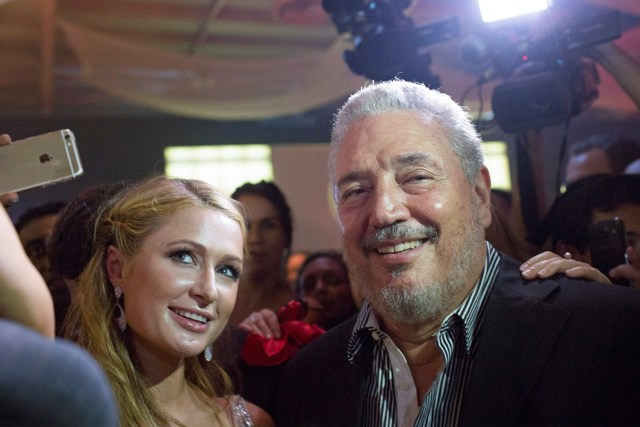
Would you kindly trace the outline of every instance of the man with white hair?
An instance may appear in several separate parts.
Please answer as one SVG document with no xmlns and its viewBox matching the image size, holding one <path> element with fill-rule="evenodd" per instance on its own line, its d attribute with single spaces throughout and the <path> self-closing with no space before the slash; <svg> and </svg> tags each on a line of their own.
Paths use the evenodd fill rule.
<svg viewBox="0 0 640 427">
<path fill-rule="evenodd" d="M 490 225 L 490 175 L 483 163 L 481 140 L 463 109 L 448 96 L 419 84 L 397 80 L 367 86 L 351 97 L 335 117 L 328 168 L 340 219 L 345 255 L 352 278 L 367 298 L 359 314 L 308 345 L 290 362 L 280 383 L 276 421 L 279 426 L 358 426 L 640 424 L 640 369 L 637 362 L 640 326 L 640 293 L 634 290 L 559 277 L 524 282 L 517 262 L 496 250 L 484 239 L 484 229 Z"/>
</svg>

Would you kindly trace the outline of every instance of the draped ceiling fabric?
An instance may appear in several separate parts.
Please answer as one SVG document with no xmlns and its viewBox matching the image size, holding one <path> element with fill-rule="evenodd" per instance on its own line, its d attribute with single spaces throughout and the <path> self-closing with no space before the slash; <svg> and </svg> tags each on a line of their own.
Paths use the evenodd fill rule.
<svg viewBox="0 0 640 427">
<path fill-rule="evenodd" d="M 170 113 L 197 118 L 227 120 L 258 120 L 299 113 L 324 106 L 342 98 L 364 84 L 366 79 L 351 72 L 342 57 L 343 51 L 352 47 L 346 37 L 337 37 L 334 43 L 325 50 L 316 49 L 302 55 L 279 58 L 247 60 L 180 54 L 159 50 L 95 31 L 71 22 L 63 21 L 60 25 L 71 47 L 79 59 L 84 81 L 110 94 L 140 105 Z M 434 72 L 441 76 L 444 91 L 457 100 L 464 89 L 477 80 L 477 70 L 470 70 L 461 62 L 459 54 L 451 54 L 456 48 L 447 42 L 431 46 Z M 462 33 L 458 40 L 478 26 L 478 12 L 466 3 L 447 0 L 414 0 L 409 12 L 416 25 L 432 22 L 447 16 L 456 16 L 459 20 Z M 274 12 L 284 25 L 312 25 L 329 19 L 321 12 L 320 0 L 276 0 Z M 611 78 L 604 75 L 601 82 L 601 95 L 594 106 L 628 110 L 636 108 Z M 640 17 L 640 0 L 566 0 L 566 1 L 619 10 L 632 16 Z M 640 62 L 640 26 L 627 31 L 616 43 Z M 491 83 L 486 89 L 491 90 Z"/>
<path fill-rule="evenodd" d="M 135 103 L 166 112 L 195 118 L 229 120 L 245 120 L 264 119 L 299 113 L 323 106 L 343 97 L 364 83 L 365 79 L 352 73 L 344 62 L 341 54 L 348 44 L 340 37 L 328 49 L 288 58 L 251 60 L 223 59 L 176 54 L 129 42 L 120 38 L 99 33 L 71 22 L 61 21 L 60 25 L 70 45 L 78 57 L 81 65 L 83 80 L 110 94 Z"/>
</svg>

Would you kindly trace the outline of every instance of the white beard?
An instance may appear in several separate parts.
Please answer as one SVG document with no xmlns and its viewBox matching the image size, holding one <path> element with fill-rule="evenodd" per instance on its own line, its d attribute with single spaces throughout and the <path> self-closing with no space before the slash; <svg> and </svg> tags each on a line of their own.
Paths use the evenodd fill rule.
<svg viewBox="0 0 640 427">
<path fill-rule="evenodd" d="M 345 258 L 351 272 L 351 278 L 369 300 L 376 312 L 385 317 L 390 317 L 395 323 L 419 326 L 429 324 L 454 309 L 460 294 L 469 284 L 469 279 L 474 274 L 472 270 L 476 268 L 477 254 L 482 253 L 482 249 L 485 244 L 484 231 L 479 211 L 476 207 L 473 212 L 472 220 L 468 227 L 463 228 L 464 232 L 461 237 L 456 248 L 451 248 L 456 254 L 453 258 L 454 262 L 447 277 L 442 281 L 429 280 L 428 276 L 422 283 L 411 286 L 387 286 L 375 291 L 371 289 L 366 282 L 366 275 L 355 263 L 349 253 L 345 250 Z M 394 278 L 399 277 L 403 274 L 402 269 L 392 272 Z"/>
</svg>

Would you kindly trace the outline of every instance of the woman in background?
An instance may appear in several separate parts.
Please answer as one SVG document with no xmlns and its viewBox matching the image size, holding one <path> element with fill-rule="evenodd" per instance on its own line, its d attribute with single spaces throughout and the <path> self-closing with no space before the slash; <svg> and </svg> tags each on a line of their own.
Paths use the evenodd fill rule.
<svg viewBox="0 0 640 427">
<path fill-rule="evenodd" d="M 257 183 L 245 183 L 234 191 L 231 197 L 245 205 L 248 211 L 248 255 L 245 260 L 243 275 L 238 293 L 238 301 L 231 317 L 231 324 L 237 325 L 253 312 L 266 307 L 275 311 L 294 297 L 294 293 L 286 278 L 286 262 L 291 249 L 293 228 L 290 208 L 283 193 L 274 183 L 262 181 Z"/>
<path fill-rule="evenodd" d="M 347 267 L 340 252 L 336 251 L 317 251 L 309 254 L 301 266 L 295 284 L 297 298 L 302 301 L 305 307 L 304 316 L 301 320 L 307 323 L 317 325 L 323 329 L 327 330 L 347 319 L 357 312 L 362 302 L 358 289 L 352 289 L 349 278 Z M 281 332 L 277 314 L 272 310 L 265 308 L 249 315 L 239 325 L 240 329 L 248 333 L 256 333 L 269 338 L 273 337 L 280 338 Z"/>
<path fill-rule="evenodd" d="M 300 302 L 292 301 L 280 308 L 277 313 L 267 308 L 255 312 L 244 320 L 238 328 L 247 334 L 238 364 L 238 368 L 241 374 L 242 388 L 246 397 L 267 410 L 273 410 L 278 380 L 287 362 L 297 350 L 329 329 L 347 319 L 358 311 L 352 292 L 346 266 L 340 253 L 335 251 L 322 251 L 309 254 L 300 269 L 296 284 L 296 289 Z"/>
<path fill-rule="evenodd" d="M 153 178 L 120 193 L 104 206 L 96 219 L 92 257 L 80 276 L 70 311 L 69 329 L 78 333 L 78 342 L 96 358 L 105 371 L 115 393 L 123 426 L 160 425 L 197 426 L 270 426 L 274 423 L 265 412 L 231 393 L 230 381 L 225 373 L 212 358 L 211 346 L 226 325 L 235 302 L 245 249 L 245 219 L 238 205 L 209 185 L 200 181 Z M 216 370 L 214 375 L 207 374 L 206 369 Z"/>
</svg>

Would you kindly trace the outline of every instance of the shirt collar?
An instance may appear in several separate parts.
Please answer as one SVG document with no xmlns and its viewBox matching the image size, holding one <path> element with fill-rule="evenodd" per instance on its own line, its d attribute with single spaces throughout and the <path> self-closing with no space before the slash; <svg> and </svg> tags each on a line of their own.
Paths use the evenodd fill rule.
<svg viewBox="0 0 640 427">
<path fill-rule="evenodd" d="M 444 329 L 451 327 L 460 319 L 464 327 L 466 349 L 467 353 L 471 353 L 484 312 L 488 295 L 495 281 L 499 269 L 500 257 L 498 253 L 489 242 L 486 242 L 486 253 L 484 266 L 480 278 L 464 301 L 451 313 L 444 319 L 438 334 Z M 376 340 L 384 339 L 388 337 L 380 328 L 379 323 L 368 300 L 366 300 L 356 320 L 349 342 L 347 350 L 347 358 L 352 364 L 356 355 L 362 347 L 367 337 Z"/>
</svg>

